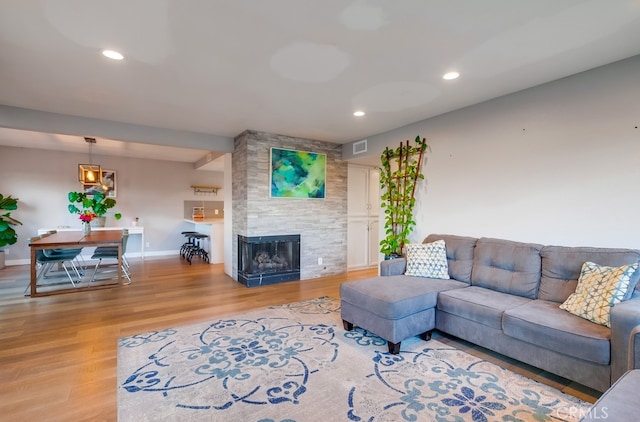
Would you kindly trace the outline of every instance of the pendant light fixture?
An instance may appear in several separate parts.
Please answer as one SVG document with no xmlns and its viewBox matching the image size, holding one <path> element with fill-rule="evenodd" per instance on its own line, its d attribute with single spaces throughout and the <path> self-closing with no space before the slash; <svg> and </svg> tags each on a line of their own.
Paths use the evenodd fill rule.
<svg viewBox="0 0 640 422">
<path fill-rule="evenodd" d="M 94 165 L 92 162 L 92 147 L 96 142 L 96 138 L 84 137 L 85 142 L 89 143 L 89 164 L 78 164 L 78 176 L 80 183 L 86 186 L 91 186 L 102 185 L 102 171 L 100 165 Z"/>
</svg>

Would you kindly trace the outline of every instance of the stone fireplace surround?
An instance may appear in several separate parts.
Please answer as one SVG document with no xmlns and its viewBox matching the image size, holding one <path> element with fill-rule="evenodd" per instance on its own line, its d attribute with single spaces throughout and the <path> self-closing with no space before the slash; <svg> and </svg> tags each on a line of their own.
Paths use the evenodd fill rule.
<svg viewBox="0 0 640 422">
<path fill-rule="evenodd" d="M 238 281 L 238 235 L 247 237 L 300 234 L 300 280 L 343 273 L 347 272 L 347 162 L 341 159 L 342 145 L 332 143 L 247 130 L 236 137 L 234 151 L 232 155 L 232 253 L 233 277 Z M 327 172 L 326 199 L 271 198 L 269 182 L 270 160 L 270 147 L 307 151 L 327 154 Z M 323 264 L 318 265 L 318 258 L 322 258 Z"/>
</svg>

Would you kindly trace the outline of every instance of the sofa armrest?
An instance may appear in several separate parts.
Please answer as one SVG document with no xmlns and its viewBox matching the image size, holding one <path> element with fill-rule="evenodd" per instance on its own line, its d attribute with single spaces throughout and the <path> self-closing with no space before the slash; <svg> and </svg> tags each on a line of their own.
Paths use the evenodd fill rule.
<svg viewBox="0 0 640 422">
<path fill-rule="evenodd" d="M 640 368 L 640 324 L 631 331 L 629 343 L 628 362 L 627 366 L 628 370 L 636 369 Z"/>
<path fill-rule="evenodd" d="M 631 361 L 634 367 L 640 367 L 640 347 L 636 347 L 636 340 L 640 341 L 637 337 L 638 332 L 637 328 L 640 324 L 640 296 L 635 296 L 631 299 L 617 304 L 611 309 L 611 384 L 619 378 L 629 369 L 629 365 Z"/>
<path fill-rule="evenodd" d="M 398 257 L 400 258 L 396 258 L 383 261 L 380 262 L 380 275 L 383 276 L 401 275 L 404 274 L 406 267 L 406 258 L 402 257 Z"/>
</svg>

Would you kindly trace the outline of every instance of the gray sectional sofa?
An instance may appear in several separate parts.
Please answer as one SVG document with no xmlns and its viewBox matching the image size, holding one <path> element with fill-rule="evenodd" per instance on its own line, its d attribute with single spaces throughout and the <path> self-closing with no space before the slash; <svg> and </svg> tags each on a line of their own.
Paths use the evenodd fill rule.
<svg viewBox="0 0 640 422">
<path fill-rule="evenodd" d="M 618 266 L 640 262 L 640 251 L 631 249 L 547 246 L 497 239 L 432 234 L 425 239 L 425 244 L 444 239 L 450 280 L 405 276 L 406 258 L 399 258 L 381 262 L 380 277 L 343 283 L 341 287 L 341 311 L 345 329 L 350 330 L 358 326 L 382 337 L 389 342 L 389 352 L 399 353 L 402 340 L 417 335 L 427 340 L 432 330 L 436 329 L 604 392 L 630 368 L 640 368 L 640 348 L 629 347 L 636 341 L 634 328 L 640 325 L 640 286 L 629 292 L 628 299 L 614 306 L 611 311 L 611 328 L 591 322 L 559 308 L 560 304 L 575 290 L 583 263 L 589 261 L 608 266 Z M 636 270 L 635 284 L 640 275 Z"/>
</svg>

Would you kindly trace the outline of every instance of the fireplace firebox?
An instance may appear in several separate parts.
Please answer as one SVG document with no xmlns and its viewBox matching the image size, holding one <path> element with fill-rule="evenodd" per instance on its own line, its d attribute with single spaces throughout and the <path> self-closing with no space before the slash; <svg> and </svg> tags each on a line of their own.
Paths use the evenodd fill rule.
<svg viewBox="0 0 640 422">
<path fill-rule="evenodd" d="M 252 287 L 296 280 L 300 280 L 300 234 L 296 235 L 261 236 L 247 237 L 238 235 L 238 281 L 248 287 Z"/>
</svg>

